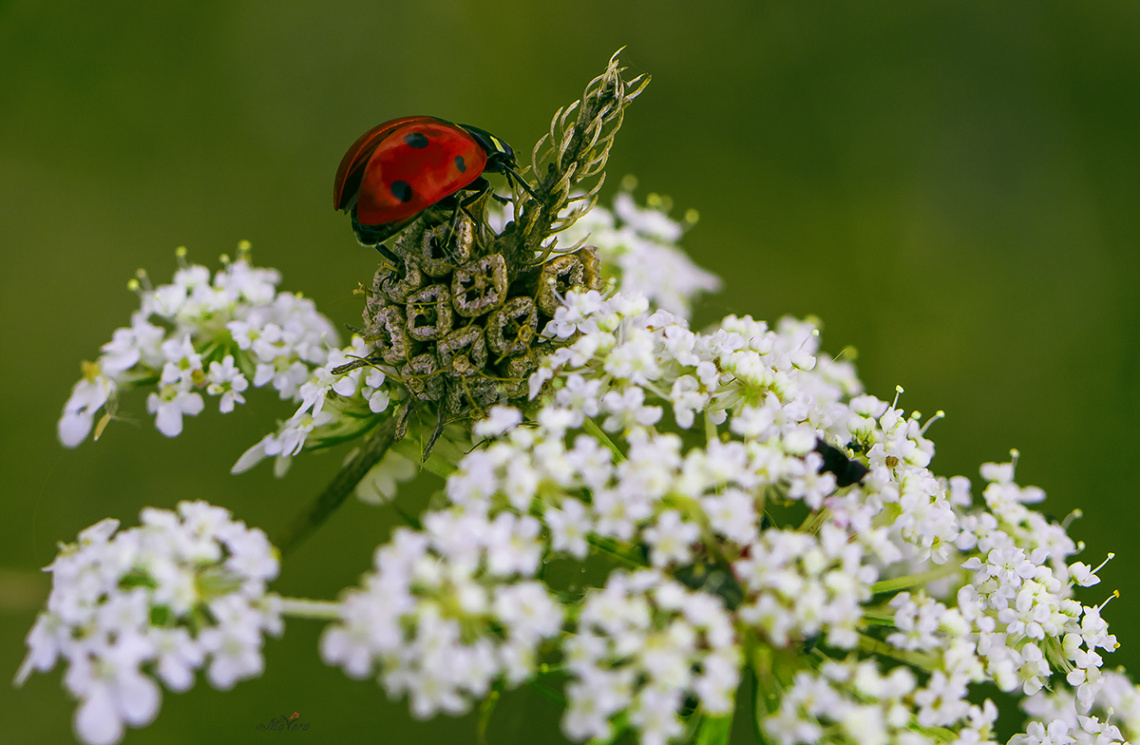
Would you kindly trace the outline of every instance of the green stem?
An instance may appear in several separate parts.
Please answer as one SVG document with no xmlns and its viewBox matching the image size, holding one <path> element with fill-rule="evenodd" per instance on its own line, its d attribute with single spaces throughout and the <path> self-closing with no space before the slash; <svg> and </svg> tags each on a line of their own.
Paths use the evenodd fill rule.
<svg viewBox="0 0 1140 745">
<path fill-rule="evenodd" d="M 948 743 L 957 740 L 957 733 L 945 727 L 924 727 L 912 721 L 908 726 L 910 730 L 941 743 Z"/>
<path fill-rule="evenodd" d="M 921 586 L 933 581 L 947 577 L 964 570 L 960 566 L 953 564 L 947 564 L 941 567 L 924 572 L 880 581 L 873 584 L 871 590 L 873 594 L 892 592 L 912 587 Z"/>
<path fill-rule="evenodd" d="M 294 617 L 327 621 L 339 620 L 341 604 L 334 602 L 309 600 L 301 598 L 281 598 L 283 614 Z"/>
<path fill-rule="evenodd" d="M 584 431 L 596 439 L 614 454 L 615 458 L 615 463 L 625 461 L 625 456 L 617 446 L 603 430 L 590 417 L 585 417 L 583 427 Z"/>
<path fill-rule="evenodd" d="M 812 534 L 817 534 L 825 523 L 833 516 L 829 509 L 825 508 L 809 514 L 801 526 L 800 531 Z"/>
<path fill-rule="evenodd" d="M 921 670 L 931 672 L 937 668 L 938 658 L 932 654 L 913 651 L 901 650 L 887 643 L 860 633 L 858 640 L 858 649 L 868 654 L 889 657 Z"/>
<path fill-rule="evenodd" d="M 751 723 L 755 740 L 762 745 L 766 745 L 769 741 L 762 722 L 778 710 L 780 699 L 779 687 L 772 674 L 772 658 L 770 649 L 758 645 L 753 650 L 751 663 L 747 668 L 752 685 L 751 708 Z"/>
<path fill-rule="evenodd" d="M 707 411 L 703 415 L 706 441 L 710 443 L 719 439 L 717 425 L 713 422 L 711 417 Z"/>
<path fill-rule="evenodd" d="M 863 621 L 866 625 L 870 626 L 895 627 L 895 613 L 884 611 L 865 611 L 863 613 Z"/>
<path fill-rule="evenodd" d="M 526 683 L 538 693 L 551 702 L 560 707 L 565 707 L 567 703 L 566 697 L 561 693 L 538 682 L 534 679 L 530 679 Z"/>
<path fill-rule="evenodd" d="M 732 576 L 732 563 L 723 550 L 721 543 L 717 538 L 706 513 L 701 507 L 699 502 L 692 498 L 685 497 L 675 499 L 677 508 L 691 521 L 697 524 L 700 529 L 702 543 L 709 554 L 723 570 Z"/>
<path fill-rule="evenodd" d="M 339 507 L 373 466 L 377 464 L 396 440 L 397 417 L 385 418 L 374 431 L 367 436 L 357 452 L 341 469 L 325 489 L 317 497 L 312 504 L 295 517 L 293 521 L 280 533 L 274 542 L 283 556 L 287 556 L 298 546 Z"/>
<path fill-rule="evenodd" d="M 618 560 L 634 569 L 642 569 L 646 566 L 643 562 L 621 551 L 616 545 L 617 542 L 612 539 L 600 537 L 601 536 L 590 535 L 587 539 L 588 544 L 598 550 Z"/>
</svg>

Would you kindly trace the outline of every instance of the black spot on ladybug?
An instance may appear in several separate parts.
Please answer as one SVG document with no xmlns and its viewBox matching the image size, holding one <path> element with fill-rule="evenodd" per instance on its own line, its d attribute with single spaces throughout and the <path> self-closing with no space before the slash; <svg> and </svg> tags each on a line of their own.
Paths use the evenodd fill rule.
<svg viewBox="0 0 1140 745">
<path fill-rule="evenodd" d="M 414 148 L 425 148 L 428 144 L 428 138 L 421 133 L 410 133 L 404 137 L 405 142 L 410 146 Z"/>
<path fill-rule="evenodd" d="M 413 192 L 411 187 L 407 182 L 398 180 L 393 182 L 390 186 L 391 193 L 399 200 L 405 203 L 410 201 L 413 197 Z"/>
<path fill-rule="evenodd" d="M 455 164 L 460 173 L 464 173 L 467 168 L 464 158 L 461 156 L 455 156 Z"/>
</svg>

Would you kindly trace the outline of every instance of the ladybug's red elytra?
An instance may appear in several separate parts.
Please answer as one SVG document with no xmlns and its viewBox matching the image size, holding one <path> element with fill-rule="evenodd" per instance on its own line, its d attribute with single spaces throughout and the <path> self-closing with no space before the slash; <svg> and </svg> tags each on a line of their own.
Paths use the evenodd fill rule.
<svg viewBox="0 0 1140 745">
<path fill-rule="evenodd" d="M 391 120 L 369 130 L 350 147 L 337 169 L 334 185 L 334 209 L 348 211 L 353 217 L 354 229 L 363 242 L 378 242 L 391 235 L 417 214 L 447 197 L 466 189 L 486 189 L 483 173 L 501 173 L 517 178 L 514 153 L 508 144 L 484 130 L 428 116 L 411 116 Z"/>
</svg>

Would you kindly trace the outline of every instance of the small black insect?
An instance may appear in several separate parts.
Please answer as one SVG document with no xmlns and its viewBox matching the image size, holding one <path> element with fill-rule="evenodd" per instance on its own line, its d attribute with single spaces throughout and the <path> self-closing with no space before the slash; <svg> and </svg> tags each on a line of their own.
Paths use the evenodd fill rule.
<svg viewBox="0 0 1140 745">
<path fill-rule="evenodd" d="M 837 486 L 843 487 L 859 483 L 870 470 L 867 466 L 858 461 L 850 459 L 839 449 L 826 443 L 822 439 L 818 439 L 814 451 L 822 455 L 823 463 L 822 472 L 829 472 L 835 475 Z"/>
</svg>

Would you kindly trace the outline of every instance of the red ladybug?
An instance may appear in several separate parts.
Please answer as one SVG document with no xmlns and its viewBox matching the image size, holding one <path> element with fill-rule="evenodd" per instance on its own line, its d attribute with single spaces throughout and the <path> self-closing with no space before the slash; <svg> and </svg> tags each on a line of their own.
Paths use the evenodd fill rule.
<svg viewBox="0 0 1140 745">
<path fill-rule="evenodd" d="M 428 116 L 409 116 L 388 121 L 366 132 L 348 149 L 337 170 L 334 185 L 334 209 L 347 211 L 353 216 L 353 228 L 363 243 L 375 244 L 393 235 L 417 214 L 443 199 L 466 189 L 487 189 L 484 173 L 502 173 L 517 179 L 515 156 L 509 145 L 485 130 Z"/>
</svg>

